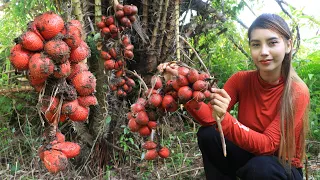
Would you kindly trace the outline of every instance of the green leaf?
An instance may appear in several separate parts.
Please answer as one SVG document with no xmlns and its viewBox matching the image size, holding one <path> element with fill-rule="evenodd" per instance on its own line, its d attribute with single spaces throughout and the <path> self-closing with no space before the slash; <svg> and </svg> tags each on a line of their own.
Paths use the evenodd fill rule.
<svg viewBox="0 0 320 180">
<path fill-rule="evenodd" d="M 111 116 L 109 114 L 106 118 L 106 122 L 108 125 L 111 121 Z"/>
</svg>

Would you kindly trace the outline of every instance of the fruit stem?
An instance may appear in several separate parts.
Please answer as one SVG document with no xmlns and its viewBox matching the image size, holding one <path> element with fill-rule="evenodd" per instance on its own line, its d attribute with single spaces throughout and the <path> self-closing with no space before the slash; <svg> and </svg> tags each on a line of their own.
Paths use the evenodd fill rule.
<svg viewBox="0 0 320 180">
<path fill-rule="evenodd" d="M 221 124 L 221 120 L 218 116 L 214 117 L 216 118 L 216 120 L 218 128 L 220 135 L 222 145 L 224 157 L 228 156 L 227 155 L 226 149 L 226 145 L 224 135 Z"/>
</svg>

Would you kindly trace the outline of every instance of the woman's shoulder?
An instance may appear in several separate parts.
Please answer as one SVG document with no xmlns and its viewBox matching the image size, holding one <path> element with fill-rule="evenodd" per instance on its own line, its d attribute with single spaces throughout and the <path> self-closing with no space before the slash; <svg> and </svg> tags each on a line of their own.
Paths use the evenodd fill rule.
<svg viewBox="0 0 320 180">
<path fill-rule="evenodd" d="M 309 89 L 307 85 L 301 80 L 293 80 L 292 83 L 292 87 L 294 91 L 294 93 L 298 95 L 302 95 L 309 96 Z"/>
<path fill-rule="evenodd" d="M 257 70 L 242 70 L 244 71 L 239 71 L 235 73 L 231 76 L 231 78 L 244 79 L 252 77 L 255 77 L 257 74 Z"/>
</svg>

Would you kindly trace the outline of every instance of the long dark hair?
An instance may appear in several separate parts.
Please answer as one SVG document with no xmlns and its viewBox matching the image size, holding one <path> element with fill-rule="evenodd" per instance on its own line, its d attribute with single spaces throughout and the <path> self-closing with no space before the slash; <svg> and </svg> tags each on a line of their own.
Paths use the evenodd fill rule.
<svg viewBox="0 0 320 180">
<path fill-rule="evenodd" d="M 284 78 L 285 84 L 281 100 L 280 112 L 281 118 L 281 139 L 279 151 L 279 157 L 283 165 L 287 159 L 289 163 L 295 157 L 296 153 L 295 137 L 294 128 L 294 111 L 293 94 L 291 86 L 293 81 L 302 81 L 296 73 L 293 68 L 291 63 L 292 59 L 292 52 L 288 52 L 290 53 L 286 53 L 284 59 L 282 63 L 281 73 L 283 78 Z M 279 16 L 275 14 L 266 14 L 261 15 L 253 22 L 248 31 L 249 43 L 251 38 L 251 34 L 254 29 L 268 29 L 273 31 L 277 33 L 282 37 L 285 42 L 292 40 L 292 35 L 289 27 L 285 20 Z M 306 133 L 308 129 L 308 110 L 306 110 L 304 118 L 304 125 L 300 135 L 300 143 L 301 151 L 300 158 L 301 162 L 304 157 L 305 149 L 305 143 Z M 291 46 L 291 51 L 293 49 Z M 288 164 L 291 165 L 291 163 Z"/>
</svg>

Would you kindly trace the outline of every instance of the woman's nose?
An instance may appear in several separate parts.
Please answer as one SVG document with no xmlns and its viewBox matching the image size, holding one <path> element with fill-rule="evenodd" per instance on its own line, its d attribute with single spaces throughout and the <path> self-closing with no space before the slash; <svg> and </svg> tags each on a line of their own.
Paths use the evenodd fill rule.
<svg viewBox="0 0 320 180">
<path fill-rule="evenodd" d="M 261 48 L 261 52 L 260 53 L 262 56 L 269 55 L 269 47 L 266 45 L 262 45 Z"/>
</svg>

